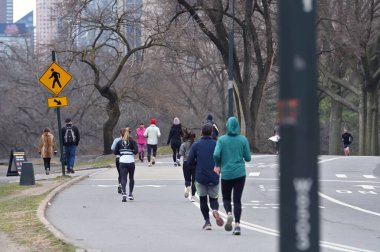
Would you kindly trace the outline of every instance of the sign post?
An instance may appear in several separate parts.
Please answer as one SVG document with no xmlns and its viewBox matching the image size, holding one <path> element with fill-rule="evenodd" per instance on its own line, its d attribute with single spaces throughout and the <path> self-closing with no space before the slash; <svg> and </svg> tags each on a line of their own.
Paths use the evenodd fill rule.
<svg viewBox="0 0 380 252">
<path fill-rule="evenodd" d="M 279 4 L 279 27 L 280 90 L 278 107 L 281 139 L 280 146 L 280 251 L 285 252 L 291 251 L 296 252 L 300 251 L 319 252 L 319 231 L 318 166 L 319 142 L 319 126 L 318 113 L 316 61 L 316 24 L 315 20 L 316 6 L 316 0 L 281 0 Z"/>
<path fill-rule="evenodd" d="M 66 86 L 73 77 L 66 71 L 56 63 L 56 55 L 55 51 L 52 51 L 52 63 L 44 73 L 39 79 L 40 83 L 56 96 L 52 98 L 48 98 L 47 104 L 49 108 L 56 108 L 58 124 L 58 130 L 60 150 L 60 158 L 62 169 L 62 173 L 64 177 L 65 174 L 65 170 L 63 146 L 63 141 L 61 128 L 61 124 L 60 107 L 69 105 L 68 104 L 67 96 L 59 97 L 58 96 L 60 93 Z"/>
</svg>

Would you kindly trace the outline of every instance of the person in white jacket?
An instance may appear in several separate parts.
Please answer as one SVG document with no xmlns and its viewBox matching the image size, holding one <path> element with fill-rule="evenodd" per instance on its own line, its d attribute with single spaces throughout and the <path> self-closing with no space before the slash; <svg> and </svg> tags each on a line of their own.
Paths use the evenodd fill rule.
<svg viewBox="0 0 380 252">
<path fill-rule="evenodd" d="M 151 125 L 145 130 L 144 135 L 147 139 L 147 152 L 148 166 L 151 166 L 155 164 L 155 162 L 157 151 L 158 139 L 161 135 L 160 130 L 156 125 L 156 121 L 155 119 L 151 119 Z M 153 150 L 153 154 L 152 161 L 151 160 L 151 156 Z"/>
</svg>

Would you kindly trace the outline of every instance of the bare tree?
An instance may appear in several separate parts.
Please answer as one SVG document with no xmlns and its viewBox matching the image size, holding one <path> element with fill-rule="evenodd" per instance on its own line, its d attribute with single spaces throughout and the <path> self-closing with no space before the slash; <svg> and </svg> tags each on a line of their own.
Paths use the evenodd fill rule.
<svg viewBox="0 0 380 252">
<path fill-rule="evenodd" d="M 349 1 L 341 0 L 339 1 L 324 1 L 321 5 L 321 13 L 320 24 L 327 35 L 331 43 L 329 48 L 322 48 L 322 52 L 327 55 L 332 53 L 337 54 L 346 62 L 347 66 L 346 75 L 342 78 L 331 72 L 327 67 L 322 64 L 320 68 L 321 72 L 334 83 L 349 91 L 358 101 L 358 105 L 354 104 L 351 100 L 345 98 L 327 87 L 320 87 L 320 89 L 336 101 L 341 103 L 348 108 L 358 113 L 359 119 L 359 154 L 364 155 L 379 155 L 378 138 L 378 94 L 380 75 L 379 55 L 380 43 L 379 21 L 380 1 L 375 0 L 357 1 Z M 323 54 L 321 58 L 323 60 Z"/>
<path fill-rule="evenodd" d="M 177 21 L 181 13 L 187 13 L 216 47 L 219 51 L 221 57 L 226 68 L 228 64 L 228 49 L 227 32 L 232 21 L 236 22 L 237 26 L 237 41 L 234 48 L 234 93 L 237 114 L 241 122 L 242 132 L 246 134 L 252 146 L 258 147 L 252 143 L 255 137 L 259 111 L 260 106 L 265 84 L 270 73 L 274 58 L 272 26 L 272 14 L 273 10 L 272 1 L 264 0 L 259 1 L 249 0 L 236 1 L 236 15 L 232 16 L 230 1 L 214 0 L 216 1 L 195 1 L 177 0 L 182 9 L 178 11 Z"/>
<path fill-rule="evenodd" d="M 136 6 L 128 6 L 116 0 L 112 1 L 64 1 L 61 9 L 66 11 L 62 13 L 60 18 L 66 23 L 65 29 L 70 39 L 69 41 L 64 41 L 61 51 L 71 53 L 73 59 L 78 59 L 89 67 L 93 71 L 92 84 L 101 96 L 107 99 L 106 111 L 109 118 L 103 124 L 104 155 L 111 152 L 110 148 L 113 138 L 112 134 L 114 129 L 118 122 L 120 115 L 120 94 L 123 93 L 124 81 L 120 79 L 121 76 L 126 77 L 125 73 L 132 69 L 139 69 L 138 65 L 142 62 L 144 50 L 155 45 L 163 33 L 160 29 L 143 27 L 143 18 L 144 12 L 142 5 Z M 145 38 L 143 42 L 140 41 L 141 37 Z M 71 48 L 67 49 L 68 44 Z"/>
</svg>

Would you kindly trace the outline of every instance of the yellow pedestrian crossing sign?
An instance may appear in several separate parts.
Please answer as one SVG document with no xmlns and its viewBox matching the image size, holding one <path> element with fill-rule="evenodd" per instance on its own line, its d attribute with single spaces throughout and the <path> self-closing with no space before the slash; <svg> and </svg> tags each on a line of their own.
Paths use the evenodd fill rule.
<svg viewBox="0 0 380 252">
<path fill-rule="evenodd" d="M 63 97 L 58 97 L 48 98 L 48 107 L 51 108 L 67 106 L 68 104 L 68 100 L 66 96 L 61 96 Z"/>
<path fill-rule="evenodd" d="M 66 71 L 57 64 L 57 63 L 53 62 L 45 72 L 40 78 L 39 80 L 42 85 L 43 85 L 54 94 L 57 96 L 69 82 L 72 78 L 72 76 Z"/>
</svg>

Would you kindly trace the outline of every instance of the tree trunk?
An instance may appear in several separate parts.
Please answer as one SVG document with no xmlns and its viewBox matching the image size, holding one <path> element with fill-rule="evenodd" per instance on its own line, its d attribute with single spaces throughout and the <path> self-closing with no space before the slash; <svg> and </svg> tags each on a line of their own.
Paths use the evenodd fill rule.
<svg viewBox="0 0 380 252">
<path fill-rule="evenodd" d="M 366 127 L 366 93 L 363 87 L 362 86 L 359 102 L 359 116 L 358 114 L 359 120 L 358 119 L 359 129 L 359 138 L 358 136 L 359 144 L 359 155 L 365 155 L 366 153 L 365 147 L 366 145 L 366 133 L 365 135 Z"/>
<path fill-rule="evenodd" d="M 104 148 L 103 152 L 106 156 L 106 154 L 111 154 L 112 152 L 110 147 L 111 147 L 113 140 L 113 133 L 114 129 L 118 122 L 121 112 L 120 114 L 119 102 L 117 94 L 114 89 L 108 88 L 101 88 L 103 89 L 99 90 L 100 94 L 104 97 L 108 99 L 108 103 L 106 109 L 108 117 L 107 121 L 103 124 L 103 141 L 104 145 L 103 148 Z"/>
<path fill-rule="evenodd" d="M 333 100 L 331 102 L 331 109 L 329 123 L 329 145 L 328 154 L 331 155 L 338 155 L 342 153 L 341 133 L 342 113 L 343 108 L 342 104 Z"/>
<path fill-rule="evenodd" d="M 366 140 L 367 142 L 368 150 L 367 154 L 372 156 L 374 155 L 378 155 L 378 109 L 377 90 L 375 85 L 371 85 L 369 89 L 367 89 L 367 98 L 368 96 L 367 105 L 367 130 L 366 132 L 367 136 Z"/>
</svg>

